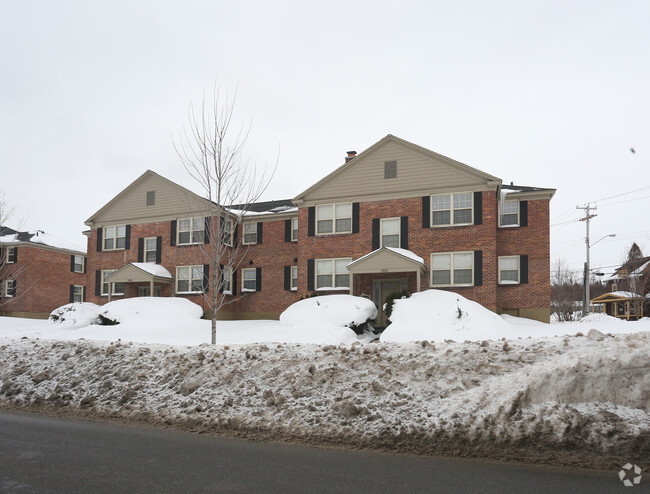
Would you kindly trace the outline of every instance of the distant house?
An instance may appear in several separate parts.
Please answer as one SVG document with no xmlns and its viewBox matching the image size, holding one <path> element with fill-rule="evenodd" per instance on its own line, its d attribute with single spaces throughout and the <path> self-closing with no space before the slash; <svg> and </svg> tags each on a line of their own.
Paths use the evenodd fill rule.
<svg viewBox="0 0 650 494">
<path fill-rule="evenodd" d="M 616 291 L 603 294 L 591 300 L 593 306 L 600 305 L 604 306 L 603 312 L 613 317 L 629 320 L 638 320 L 644 316 L 644 303 L 648 300 L 643 296 L 632 292 L 620 291 Z"/>
<path fill-rule="evenodd" d="M 101 304 L 112 298 L 153 295 L 185 297 L 205 307 L 202 295 L 208 288 L 209 266 L 201 260 L 201 249 L 215 244 L 214 226 L 218 221 L 228 233 L 225 246 L 246 245 L 245 257 L 236 269 L 221 268 L 220 277 L 227 282 L 224 291 L 233 300 L 220 311 L 220 318 L 277 318 L 290 304 L 307 295 L 337 293 L 365 296 L 381 308 L 388 294 L 403 290 L 414 292 L 432 288 L 454 291 L 497 312 L 548 321 L 550 316 L 549 203 L 556 190 L 503 184 L 501 179 L 389 134 L 360 154 L 349 152 L 344 164 L 294 198 L 255 204 L 245 215 L 233 210 L 219 218 L 210 216 L 211 206 L 206 200 L 149 169 L 87 220 L 89 300 Z M 386 325 L 386 317 L 380 309 L 377 326 Z"/>
<path fill-rule="evenodd" d="M 625 262 L 615 270 L 615 272 L 604 280 L 609 293 L 592 300 L 592 303 L 605 303 L 605 312 L 610 315 L 621 318 L 632 319 L 637 319 L 650 312 L 650 256 L 643 256 Z"/>
<path fill-rule="evenodd" d="M 0 230 L 0 316 L 11 316 L 45 318 L 57 307 L 75 301 L 85 301 L 86 273 L 86 253 L 64 243 L 41 231 L 31 232 L 19 231 L 3 226 Z"/>
</svg>

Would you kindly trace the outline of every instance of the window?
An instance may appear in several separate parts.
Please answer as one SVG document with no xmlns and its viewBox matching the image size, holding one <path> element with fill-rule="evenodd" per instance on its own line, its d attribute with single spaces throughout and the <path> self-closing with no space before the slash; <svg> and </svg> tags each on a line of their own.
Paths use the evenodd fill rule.
<svg viewBox="0 0 650 494">
<path fill-rule="evenodd" d="M 7 297 L 14 297 L 16 292 L 16 284 L 15 280 L 5 280 L 5 285 L 4 296 Z"/>
<path fill-rule="evenodd" d="M 297 241 L 298 239 L 298 219 L 299 218 L 295 217 L 291 219 L 291 241 Z"/>
<path fill-rule="evenodd" d="M 107 277 L 117 270 L 102 270 L 101 274 L 102 278 L 102 286 L 101 295 L 105 296 L 109 294 L 109 282 L 107 279 Z M 111 295 L 124 295 L 124 287 L 123 283 L 113 283 L 113 290 Z"/>
<path fill-rule="evenodd" d="M 7 248 L 6 261 L 8 263 L 15 263 L 17 259 L 16 251 L 17 247 L 9 247 Z"/>
<path fill-rule="evenodd" d="M 228 294 L 232 294 L 232 271 L 231 267 L 223 267 L 221 272 L 222 280 L 222 284 L 221 288 L 223 293 Z"/>
<path fill-rule="evenodd" d="M 473 285 L 473 268 L 474 252 L 458 252 L 452 253 L 431 254 L 431 286 L 469 286 Z"/>
<path fill-rule="evenodd" d="M 432 226 L 468 225 L 472 224 L 473 212 L 473 195 L 470 191 L 466 193 L 458 193 L 432 196 L 432 214 L 431 216 Z"/>
<path fill-rule="evenodd" d="M 342 204 L 321 205 L 316 207 L 316 214 L 317 234 L 344 233 L 352 233 L 352 203 L 344 203 Z"/>
<path fill-rule="evenodd" d="M 290 287 L 291 290 L 297 290 L 298 282 L 298 267 L 296 266 L 291 266 L 291 270 Z"/>
<path fill-rule="evenodd" d="M 250 223 L 244 223 L 244 231 L 243 244 L 257 244 L 257 224 L 255 221 Z"/>
<path fill-rule="evenodd" d="M 145 238 L 144 241 L 144 257 L 143 255 L 144 262 L 151 262 L 155 263 L 157 258 L 156 252 L 157 252 L 157 237 L 152 237 L 150 238 Z"/>
<path fill-rule="evenodd" d="M 176 293 L 199 293 L 203 292 L 203 266 L 199 265 L 195 265 L 193 266 L 182 266 L 176 268 Z"/>
<path fill-rule="evenodd" d="M 506 226 L 519 226 L 519 201 L 505 201 L 501 203 L 500 207 L 499 226 L 503 227 Z"/>
<path fill-rule="evenodd" d="M 146 194 L 146 206 L 150 206 L 155 205 L 155 191 L 148 191 Z"/>
<path fill-rule="evenodd" d="M 205 218 L 201 217 L 194 217 L 192 218 L 184 218 L 178 220 L 178 237 L 177 244 L 180 245 L 196 244 L 203 243 L 204 241 Z"/>
<path fill-rule="evenodd" d="M 518 284 L 520 281 L 520 256 L 504 256 L 498 258 L 499 270 L 499 284 Z"/>
<path fill-rule="evenodd" d="M 256 268 L 246 268 L 242 270 L 242 291 L 256 291 L 257 285 L 256 272 L 257 272 Z"/>
<path fill-rule="evenodd" d="M 400 234 L 401 218 L 388 218 L 380 220 L 381 236 L 381 247 L 389 247 L 400 248 Z"/>
<path fill-rule="evenodd" d="M 233 224 L 233 220 L 222 219 L 223 223 L 223 243 L 228 246 L 232 246 L 233 244 L 232 240 Z"/>
<path fill-rule="evenodd" d="M 341 258 L 337 259 L 322 259 L 316 260 L 316 289 L 331 289 L 336 288 L 345 289 L 349 289 L 350 285 L 350 275 L 346 266 L 351 262 L 351 258 Z"/>
<path fill-rule="evenodd" d="M 73 286 L 72 295 L 72 302 L 83 302 L 83 296 L 84 286 L 75 285 Z"/>
<path fill-rule="evenodd" d="M 384 177 L 385 179 L 396 178 L 397 176 L 397 162 L 395 161 L 384 162 Z"/>
<path fill-rule="evenodd" d="M 77 273 L 82 273 L 84 272 L 84 268 L 85 260 L 84 256 L 78 255 L 74 255 L 73 267 L 73 271 Z"/>
<path fill-rule="evenodd" d="M 112 226 L 104 227 L 103 232 L 103 250 L 112 250 L 125 249 L 126 245 L 126 226 L 122 225 L 120 226 Z"/>
</svg>

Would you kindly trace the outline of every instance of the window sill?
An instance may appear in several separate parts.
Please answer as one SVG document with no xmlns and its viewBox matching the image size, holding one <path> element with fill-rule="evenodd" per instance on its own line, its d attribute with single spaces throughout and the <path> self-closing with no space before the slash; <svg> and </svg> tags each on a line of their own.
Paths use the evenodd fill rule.
<svg viewBox="0 0 650 494">
<path fill-rule="evenodd" d="M 497 284 L 500 286 L 509 286 L 518 285 L 521 283 L 518 281 L 501 281 Z"/>
<path fill-rule="evenodd" d="M 225 290 L 221 293 L 224 295 L 232 295 L 232 291 L 228 290 Z"/>
<path fill-rule="evenodd" d="M 199 246 L 197 245 L 208 245 L 203 242 L 187 243 L 179 243 L 177 242 L 175 246 L 178 247 Z"/>
<path fill-rule="evenodd" d="M 350 287 L 322 287 L 316 289 L 317 293 L 319 291 L 350 291 Z"/>
<path fill-rule="evenodd" d="M 100 252 L 106 252 L 123 251 L 127 249 L 125 248 L 111 248 L 113 249 L 102 248 L 102 251 Z"/>
<path fill-rule="evenodd" d="M 513 228 L 518 228 L 521 226 L 518 224 L 513 224 L 511 225 L 499 225 L 499 228 L 506 228 L 504 229 Z"/>
<path fill-rule="evenodd" d="M 111 297 L 120 297 L 124 296 L 124 293 L 115 293 L 110 295 Z M 107 294 L 102 294 L 99 296 L 104 297 L 108 297 L 109 295 Z"/>
<path fill-rule="evenodd" d="M 440 229 L 441 228 L 456 228 L 460 227 L 479 226 L 472 223 L 468 223 L 466 224 L 455 224 L 435 225 L 431 225 L 430 228 Z"/>
<path fill-rule="evenodd" d="M 246 293 L 253 293 L 257 291 L 254 289 L 246 288 L 242 288 L 241 292 Z"/>
<path fill-rule="evenodd" d="M 457 285 L 430 285 L 430 288 L 434 289 L 447 288 L 454 288 L 452 289 L 461 288 L 470 288 L 476 286 L 472 284 L 459 284 Z"/>
<path fill-rule="evenodd" d="M 193 291 L 191 292 L 176 292 L 176 295 L 197 295 L 202 294 L 205 292 L 199 291 Z"/>
<path fill-rule="evenodd" d="M 290 291 L 295 292 L 297 292 L 297 287 L 293 287 L 295 288 L 290 288 Z"/>
<path fill-rule="evenodd" d="M 322 233 L 318 233 L 318 231 L 315 235 L 319 237 L 339 236 L 344 235 L 350 235 L 354 233 L 352 231 L 348 231 L 346 232 L 340 232 Z"/>
</svg>

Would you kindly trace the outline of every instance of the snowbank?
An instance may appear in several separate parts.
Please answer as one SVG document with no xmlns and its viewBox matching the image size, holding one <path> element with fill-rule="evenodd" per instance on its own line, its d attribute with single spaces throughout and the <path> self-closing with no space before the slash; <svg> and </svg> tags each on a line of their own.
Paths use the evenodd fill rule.
<svg viewBox="0 0 650 494">
<path fill-rule="evenodd" d="M 373 302 L 366 298 L 347 295 L 339 295 L 335 294 L 308 298 L 294 303 L 281 314 L 280 321 L 284 326 L 302 326 L 309 325 L 347 327 L 363 325 L 368 319 L 373 320 L 377 314 L 377 310 Z"/>
</svg>

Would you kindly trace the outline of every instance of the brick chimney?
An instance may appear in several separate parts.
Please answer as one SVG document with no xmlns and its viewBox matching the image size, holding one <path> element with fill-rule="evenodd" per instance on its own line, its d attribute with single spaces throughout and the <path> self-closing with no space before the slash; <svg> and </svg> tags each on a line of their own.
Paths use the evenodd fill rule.
<svg viewBox="0 0 650 494">
<path fill-rule="evenodd" d="M 348 151 L 347 154 L 347 156 L 345 160 L 346 163 L 355 158 L 357 154 L 357 152 L 355 151 Z"/>
</svg>

